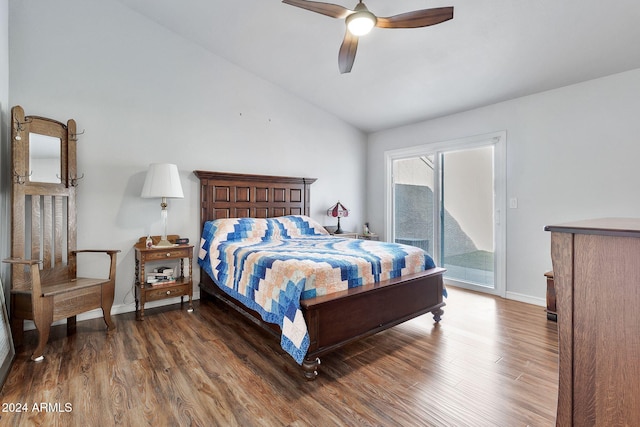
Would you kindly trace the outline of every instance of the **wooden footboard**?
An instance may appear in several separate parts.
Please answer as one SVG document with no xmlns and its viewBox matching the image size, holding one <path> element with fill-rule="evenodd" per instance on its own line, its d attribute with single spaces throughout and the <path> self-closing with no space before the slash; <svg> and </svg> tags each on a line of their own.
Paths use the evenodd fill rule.
<svg viewBox="0 0 640 427">
<path fill-rule="evenodd" d="M 306 321 L 310 340 L 310 346 L 302 366 L 305 378 L 312 380 L 316 377 L 320 356 L 362 338 L 384 330 L 431 311 L 437 323 L 443 314 L 443 281 L 442 276 L 445 270 L 441 268 L 435 268 L 426 271 L 374 284 L 351 289 L 333 294 L 301 301 L 301 308 Z M 262 321 L 259 314 L 253 310 L 248 309 L 239 302 L 225 293 L 216 286 L 206 272 L 201 270 L 201 290 L 221 300 L 279 339 L 281 334 L 279 326 Z"/>
<path fill-rule="evenodd" d="M 443 269 L 435 268 L 424 272 L 402 277 L 371 285 L 354 288 L 325 296 L 302 300 L 301 303 L 311 338 L 308 354 L 311 358 L 318 356 L 359 338 L 384 330 L 420 315 L 434 311 L 438 322 L 444 305 L 442 294 L 443 290 L 442 275 Z"/>
</svg>

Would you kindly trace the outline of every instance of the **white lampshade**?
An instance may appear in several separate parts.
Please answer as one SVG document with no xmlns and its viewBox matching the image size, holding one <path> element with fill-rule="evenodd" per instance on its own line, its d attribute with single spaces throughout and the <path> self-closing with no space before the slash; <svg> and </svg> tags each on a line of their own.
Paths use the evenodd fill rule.
<svg viewBox="0 0 640 427">
<path fill-rule="evenodd" d="M 182 198 L 184 197 L 177 166 L 173 164 L 159 163 L 150 164 L 145 180 L 141 195 L 144 198 L 155 198 L 159 197 L 174 198 Z"/>
<path fill-rule="evenodd" d="M 163 232 L 160 241 L 156 246 L 172 246 L 167 237 L 167 198 L 184 198 L 177 166 L 173 164 L 150 164 L 145 180 L 142 192 L 140 197 L 147 198 L 162 198 L 161 207 L 161 215 L 163 226 Z"/>
</svg>

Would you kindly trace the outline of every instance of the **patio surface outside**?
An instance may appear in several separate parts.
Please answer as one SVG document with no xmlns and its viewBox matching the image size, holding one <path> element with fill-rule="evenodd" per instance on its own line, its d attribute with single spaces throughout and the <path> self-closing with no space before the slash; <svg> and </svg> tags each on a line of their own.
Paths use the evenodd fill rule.
<svg viewBox="0 0 640 427">
<path fill-rule="evenodd" d="M 476 251 L 445 257 L 444 266 L 447 270 L 446 277 L 457 280 L 474 283 L 483 286 L 494 287 L 494 253 L 482 250 L 476 250 Z"/>
</svg>

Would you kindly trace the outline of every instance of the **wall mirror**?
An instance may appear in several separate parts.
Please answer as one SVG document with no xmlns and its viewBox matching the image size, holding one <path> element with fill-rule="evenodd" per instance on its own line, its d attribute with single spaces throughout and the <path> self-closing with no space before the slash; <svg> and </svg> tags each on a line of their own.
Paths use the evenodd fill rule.
<svg viewBox="0 0 640 427">
<path fill-rule="evenodd" d="M 61 166 L 61 149 L 62 143 L 61 139 L 51 136 L 34 133 L 29 133 L 29 165 L 28 169 L 30 172 L 29 180 L 33 182 L 56 183 L 60 183 L 62 175 Z"/>
<path fill-rule="evenodd" d="M 12 111 L 12 148 L 14 184 L 23 185 L 60 185 L 64 187 L 74 186 L 77 179 L 75 161 L 76 133 L 75 121 L 71 119 L 65 124 L 52 119 L 36 116 L 26 116 L 21 106 L 13 106 Z"/>
</svg>

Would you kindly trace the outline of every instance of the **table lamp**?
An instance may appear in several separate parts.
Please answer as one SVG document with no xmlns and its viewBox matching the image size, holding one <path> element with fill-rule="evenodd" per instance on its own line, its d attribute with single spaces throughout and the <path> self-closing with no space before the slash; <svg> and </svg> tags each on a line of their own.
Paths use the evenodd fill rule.
<svg viewBox="0 0 640 427">
<path fill-rule="evenodd" d="M 327 210 L 327 215 L 338 219 L 337 228 L 334 234 L 342 234 L 343 232 L 340 225 L 340 217 L 347 217 L 349 213 L 348 209 L 338 201 L 337 203 Z"/>
<path fill-rule="evenodd" d="M 150 164 L 145 180 L 141 195 L 142 198 L 161 198 L 161 215 L 163 228 L 163 232 L 160 242 L 155 246 L 172 246 L 167 237 L 167 198 L 184 198 L 177 166 L 173 164 L 159 163 Z"/>
</svg>

